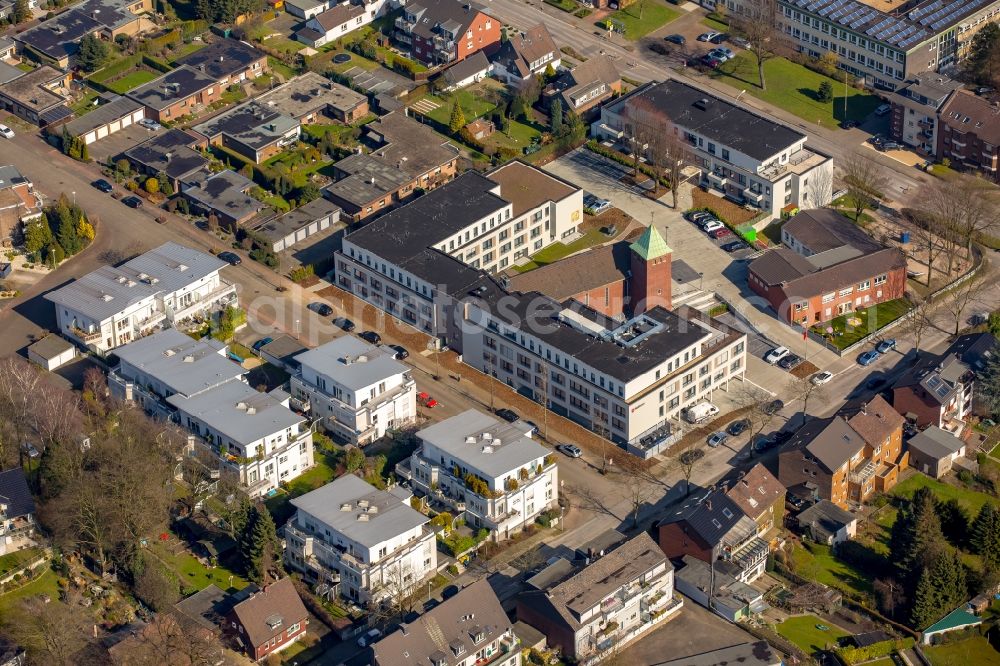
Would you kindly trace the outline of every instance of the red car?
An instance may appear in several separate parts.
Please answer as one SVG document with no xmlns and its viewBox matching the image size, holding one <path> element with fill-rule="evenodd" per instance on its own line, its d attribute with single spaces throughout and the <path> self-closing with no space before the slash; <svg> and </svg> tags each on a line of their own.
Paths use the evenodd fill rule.
<svg viewBox="0 0 1000 666">
<path fill-rule="evenodd" d="M 709 233 L 712 238 L 719 239 L 727 237 L 732 235 L 732 231 L 730 229 L 723 227 L 724 228 L 717 229 Z"/>
<path fill-rule="evenodd" d="M 722 63 L 722 61 L 716 58 L 707 55 L 701 58 L 701 63 L 706 66 L 710 68 L 715 69 L 719 67 Z"/>
<path fill-rule="evenodd" d="M 426 392 L 420 392 L 417 396 L 417 402 L 421 405 L 427 408 L 432 408 L 440 404 Z"/>
</svg>

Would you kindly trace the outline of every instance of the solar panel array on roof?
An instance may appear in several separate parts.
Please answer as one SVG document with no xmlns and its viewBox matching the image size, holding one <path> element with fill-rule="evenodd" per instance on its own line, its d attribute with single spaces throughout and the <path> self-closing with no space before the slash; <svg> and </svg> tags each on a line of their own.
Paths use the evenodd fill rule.
<svg viewBox="0 0 1000 666">
<path fill-rule="evenodd" d="M 805 11 L 820 16 L 852 30 L 860 31 L 872 38 L 902 49 L 908 49 L 930 38 L 943 27 L 955 22 L 957 18 L 988 4 L 994 0 L 936 0 L 911 11 L 905 16 L 890 16 L 856 0 L 787 0 Z"/>
</svg>

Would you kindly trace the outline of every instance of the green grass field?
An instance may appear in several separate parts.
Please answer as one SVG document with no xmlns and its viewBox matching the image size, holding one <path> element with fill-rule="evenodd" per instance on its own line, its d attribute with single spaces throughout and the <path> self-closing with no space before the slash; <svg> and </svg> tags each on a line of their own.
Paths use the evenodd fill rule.
<svg viewBox="0 0 1000 666">
<path fill-rule="evenodd" d="M 832 550 L 829 546 L 813 543 L 809 543 L 807 547 L 793 549 L 793 555 L 796 565 L 796 572 L 800 575 L 840 590 L 867 592 L 872 592 L 872 583 L 869 575 L 834 557 Z"/>
<path fill-rule="evenodd" d="M 282 62 L 273 56 L 268 56 L 268 65 L 272 71 L 280 75 L 287 81 L 295 76 L 296 74 L 295 70 Z"/>
<path fill-rule="evenodd" d="M 844 84 L 784 58 L 773 58 L 765 63 L 765 74 L 766 90 L 760 88 L 756 62 L 751 53 L 742 52 L 709 75 L 714 78 L 767 102 L 782 108 L 807 121 L 827 126 L 833 126 L 846 119 L 861 121 L 876 109 L 881 100 L 876 96 L 855 88 L 847 88 L 847 109 L 845 115 L 844 104 Z M 831 83 L 834 89 L 834 99 L 829 102 L 820 102 L 817 98 L 817 91 L 823 81 Z"/>
<path fill-rule="evenodd" d="M 531 256 L 530 261 L 513 269 L 519 272 L 526 272 L 557 261 L 569 255 L 594 246 L 608 240 L 607 236 L 595 229 L 586 233 L 580 238 L 568 244 L 557 242 L 553 243 Z"/>
<path fill-rule="evenodd" d="M 306 44 L 288 38 L 283 36 L 272 37 L 262 42 L 264 45 L 284 53 L 296 53 L 301 49 L 305 48 Z"/>
<path fill-rule="evenodd" d="M 0 596 L 0 617 L 5 616 L 22 599 L 45 594 L 55 601 L 59 598 L 58 577 L 51 569 L 47 569 L 29 584 Z"/>
<path fill-rule="evenodd" d="M 543 130 L 538 126 L 511 120 L 509 124 L 507 135 L 500 131 L 496 131 L 484 140 L 484 146 L 506 147 L 515 148 L 519 150 L 530 145 L 535 138 L 540 138 Z"/>
<path fill-rule="evenodd" d="M 909 301 L 904 298 L 892 300 L 869 307 L 863 311 L 853 312 L 813 326 L 813 330 L 824 335 L 830 327 L 837 333 L 842 333 L 831 338 L 830 341 L 840 349 L 844 349 L 861 339 L 903 316 L 911 307 Z M 854 318 L 861 319 L 861 325 L 852 328 L 848 327 L 847 320 Z"/>
<path fill-rule="evenodd" d="M 423 105 L 413 110 L 447 126 L 449 125 L 454 104 L 457 103 L 461 106 L 463 114 L 467 123 L 489 113 L 495 109 L 496 105 L 487 100 L 475 95 L 471 89 L 463 89 L 443 97 L 428 95 L 421 99 L 438 106 L 432 110 L 424 112 Z"/>
<path fill-rule="evenodd" d="M 0 557 L 0 575 L 5 575 L 22 567 L 38 558 L 44 552 L 39 548 L 27 548 L 22 550 L 10 552 Z"/>
<path fill-rule="evenodd" d="M 121 94 L 125 93 L 141 85 L 157 78 L 158 74 L 152 72 L 147 70 L 137 70 L 115 81 L 104 84 L 108 89 L 114 92 Z"/>
<path fill-rule="evenodd" d="M 232 571 L 223 566 L 210 568 L 202 564 L 195 556 L 185 549 L 176 554 L 159 542 L 151 542 L 149 547 L 151 552 L 177 575 L 182 589 L 192 589 L 199 591 L 212 584 L 224 590 L 231 588 L 241 589 L 248 585 L 248 581 Z"/>
<path fill-rule="evenodd" d="M 814 615 L 790 617 L 776 627 L 778 633 L 798 646 L 805 652 L 810 655 L 826 649 L 827 645 L 836 645 L 837 639 L 850 634 L 840 628 Z M 827 630 L 818 629 L 816 625 L 827 626 Z"/>
<path fill-rule="evenodd" d="M 548 4 L 558 8 L 566 12 L 571 13 L 577 10 L 578 6 L 573 0 L 543 0 Z"/>
<path fill-rule="evenodd" d="M 621 24 L 624 28 L 624 35 L 629 40 L 637 40 L 649 33 L 678 18 L 683 13 L 669 6 L 661 0 L 638 0 L 635 3 L 610 15 L 605 19 Z M 599 27 L 606 27 L 607 23 L 602 22 L 598 23 Z"/>
<path fill-rule="evenodd" d="M 706 17 L 701 20 L 701 23 L 712 30 L 719 32 L 729 32 L 729 25 L 712 18 Z"/>
<path fill-rule="evenodd" d="M 893 490 L 891 494 L 908 499 L 911 499 L 916 491 L 923 486 L 931 489 L 939 501 L 945 502 L 956 498 L 972 519 L 975 517 L 986 501 L 995 501 L 995 499 L 983 493 L 959 487 L 936 480 L 921 474 L 915 474 L 899 483 Z"/>
<path fill-rule="evenodd" d="M 1000 666 L 1000 654 L 994 649 L 986 638 L 981 636 L 975 636 L 962 641 L 942 645 L 922 648 L 923 652 L 928 658 L 933 666 Z"/>
</svg>

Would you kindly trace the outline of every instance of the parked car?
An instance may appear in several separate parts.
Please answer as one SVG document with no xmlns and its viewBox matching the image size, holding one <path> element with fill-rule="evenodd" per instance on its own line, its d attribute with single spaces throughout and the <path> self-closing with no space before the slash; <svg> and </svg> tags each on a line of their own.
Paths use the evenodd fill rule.
<svg viewBox="0 0 1000 666">
<path fill-rule="evenodd" d="M 780 360 L 778 364 L 780 368 L 790 371 L 792 370 L 802 363 L 804 359 L 796 354 L 789 354 Z"/>
<path fill-rule="evenodd" d="M 7 139 L 15 139 L 15 134 L 11 128 L 3 124 L 0 124 L 0 135 Z"/>
<path fill-rule="evenodd" d="M 307 305 L 307 309 L 308 309 L 322 316 L 328 316 L 333 314 L 333 310 L 331 306 L 327 304 L 318 302 L 312 302 Z"/>
<path fill-rule="evenodd" d="M 719 229 L 725 228 L 722 222 L 717 220 L 712 220 L 707 223 L 703 226 L 703 230 L 707 233 L 710 233 Z"/>
<path fill-rule="evenodd" d="M 832 372 L 828 371 L 822 371 L 812 376 L 810 380 L 814 385 L 820 386 L 825 384 L 829 382 L 834 376 Z"/>
<path fill-rule="evenodd" d="M 870 365 L 876 361 L 880 356 L 879 352 L 873 350 L 869 350 L 859 355 L 857 360 L 860 365 L 866 367 Z"/>
<path fill-rule="evenodd" d="M 854 120 L 845 120 L 840 125 L 842 129 L 851 129 L 857 126 L 858 123 Z"/>
<path fill-rule="evenodd" d="M 904 148 L 903 144 L 893 141 L 882 141 L 878 146 L 879 150 L 883 151 L 896 150 L 900 150 Z"/>
<path fill-rule="evenodd" d="M 158 131 L 163 129 L 162 125 L 151 119 L 143 119 L 139 120 L 137 124 L 151 131 Z"/>
<path fill-rule="evenodd" d="M 403 346 L 394 344 L 390 344 L 386 346 L 394 352 L 394 358 L 397 360 L 402 360 L 408 358 L 409 352 Z"/>
<path fill-rule="evenodd" d="M 709 232 L 709 236 L 715 239 L 719 239 L 729 237 L 733 235 L 731 230 L 725 227 L 722 227 Z"/>
<path fill-rule="evenodd" d="M 383 633 L 378 629 L 374 627 L 357 639 L 357 645 L 360 647 L 366 647 L 377 641 Z"/>
<path fill-rule="evenodd" d="M 874 375 L 867 380 L 865 385 L 866 389 L 871 390 L 875 390 L 879 389 L 887 382 L 887 378 L 883 375 Z"/>
<path fill-rule="evenodd" d="M 767 353 L 764 357 L 765 362 L 775 366 L 779 361 L 790 353 L 788 349 L 782 346 L 778 346 Z"/>
<path fill-rule="evenodd" d="M 350 332 L 354 331 L 356 327 L 353 321 L 344 317 L 338 317 L 334 319 L 333 318 L 332 323 L 346 332 Z"/>
<path fill-rule="evenodd" d="M 421 392 L 417 394 L 417 403 L 429 409 L 434 407 L 438 405 L 438 401 L 425 392 Z"/>
<path fill-rule="evenodd" d="M 980 96 L 985 95 L 991 94 L 991 93 L 995 92 L 995 88 L 988 86 L 979 86 L 974 89 L 975 94 Z"/>
<path fill-rule="evenodd" d="M 592 212 L 593 215 L 598 215 L 611 208 L 612 204 L 609 200 L 601 198 L 589 193 L 586 193 L 583 198 L 583 202 L 584 208 Z"/>
<path fill-rule="evenodd" d="M 360 333 L 358 337 L 374 345 L 380 345 L 382 340 L 380 335 L 376 332 L 372 331 L 365 331 Z"/>
<path fill-rule="evenodd" d="M 741 48 L 747 49 L 751 47 L 751 43 L 745 37 L 736 36 L 729 39 L 732 43 Z"/>
<path fill-rule="evenodd" d="M 745 249 L 749 247 L 747 244 L 741 241 L 731 241 L 719 247 L 726 252 L 730 253 Z"/>
<path fill-rule="evenodd" d="M 143 203 L 142 199 L 136 196 L 130 196 L 124 198 L 121 200 L 123 204 L 131 208 L 136 209 L 142 207 Z"/>
<path fill-rule="evenodd" d="M 876 351 L 881 354 L 884 354 L 891 350 L 895 348 L 897 343 L 895 339 L 887 339 L 880 342 L 875 348 Z"/>
<path fill-rule="evenodd" d="M 720 59 L 710 55 L 706 55 L 701 58 L 701 63 L 706 66 L 712 69 L 716 69 L 724 62 Z"/>
<path fill-rule="evenodd" d="M 241 264 L 241 258 L 236 253 L 225 251 L 218 254 L 217 257 L 222 260 L 234 266 Z"/>
<path fill-rule="evenodd" d="M 729 60 L 735 57 L 735 52 L 728 48 L 724 47 L 720 47 L 710 51 L 708 54 L 724 62 Z"/>
<path fill-rule="evenodd" d="M 891 110 L 891 104 L 885 103 L 877 107 L 875 111 L 876 115 L 881 117 L 887 115 Z"/>
<path fill-rule="evenodd" d="M 114 186 L 110 182 L 105 179 L 100 179 L 93 181 L 92 185 L 97 189 L 105 193 L 110 193 L 114 191 Z"/>
<path fill-rule="evenodd" d="M 259 352 L 261 348 L 273 342 L 273 337 L 265 337 L 255 342 L 252 346 L 252 351 Z"/>
<path fill-rule="evenodd" d="M 697 211 L 691 211 L 685 214 L 688 220 L 696 223 L 702 220 L 709 219 L 715 219 L 713 215 L 706 211 L 699 210 Z"/>
<path fill-rule="evenodd" d="M 783 401 L 779 399 L 776 399 L 769 402 L 763 406 L 762 410 L 765 414 L 769 415 L 773 415 L 780 411 L 785 406 Z"/>
<path fill-rule="evenodd" d="M 556 447 L 559 451 L 572 458 L 580 458 L 582 455 L 582 450 L 578 447 L 574 445 L 568 444 L 561 444 Z"/>
<path fill-rule="evenodd" d="M 672 34 L 665 37 L 665 41 L 667 41 L 679 45 L 686 45 L 686 39 L 683 35 L 677 34 Z"/>
<path fill-rule="evenodd" d="M 709 31 L 701 34 L 697 37 L 697 41 L 706 42 L 710 42 L 721 33 L 713 31 Z"/>
<path fill-rule="evenodd" d="M 681 413 L 684 419 L 690 424 L 701 423 L 706 421 L 719 413 L 719 408 L 710 402 L 704 401 L 690 407 L 683 409 Z"/>
<path fill-rule="evenodd" d="M 447 600 L 457 595 L 461 588 L 455 585 L 449 585 L 443 589 L 441 594 L 442 599 Z"/>
<path fill-rule="evenodd" d="M 778 444 L 773 436 L 769 435 L 758 434 L 753 439 L 751 446 L 752 449 L 758 451 L 765 451 L 774 447 Z"/>
<path fill-rule="evenodd" d="M 738 436 L 750 428 L 750 423 L 748 419 L 743 419 L 732 422 L 726 429 L 727 434 L 731 436 Z"/>
<path fill-rule="evenodd" d="M 709 42 L 715 44 L 721 44 L 730 39 L 728 33 L 716 33 L 713 37 L 709 39 Z"/>
<path fill-rule="evenodd" d="M 496 415 L 502 419 L 506 421 L 511 423 L 515 422 L 519 420 L 517 413 L 510 409 L 506 408 L 500 408 L 495 411 Z"/>
<path fill-rule="evenodd" d="M 719 431 L 714 433 L 707 438 L 707 442 L 708 446 L 714 448 L 724 443 L 728 439 L 728 435 L 724 431 Z"/>
</svg>

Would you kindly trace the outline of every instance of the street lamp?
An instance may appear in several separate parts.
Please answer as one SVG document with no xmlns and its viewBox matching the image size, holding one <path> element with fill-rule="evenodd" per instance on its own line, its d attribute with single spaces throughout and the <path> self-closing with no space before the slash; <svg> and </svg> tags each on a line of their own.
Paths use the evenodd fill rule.
<svg viewBox="0 0 1000 666">
<path fill-rule="evenodd" d="M 72 191 L 73 203 L 75 207 L 76 204 L 76 192 L 74 191 Z"/>
</svg>

